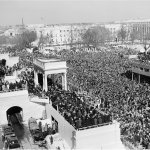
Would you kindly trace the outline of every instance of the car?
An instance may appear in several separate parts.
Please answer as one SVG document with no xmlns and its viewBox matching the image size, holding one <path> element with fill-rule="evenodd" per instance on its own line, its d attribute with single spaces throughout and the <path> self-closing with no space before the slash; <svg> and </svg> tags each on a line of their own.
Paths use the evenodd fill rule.
<svg viewBox="0 0 150 150">
<path fill-rule="evenodd" d="M 8 136 L 7 136 L 5 140 L 6 140 L 7 144 L 9 149 L 19 148 L 20 146 L 19 142 L 16 136 L 14 135 L 10 135 Z"/>
<path fill-rule="evenodd" d="M 8 135 L 10 135 L 14 136 L 15 134 L 15 133 L 12 127 L 7 125 L 3 126 L 2 127 L 2 134 L 4 141 L 5 139 Z"/>
<path fill-rule="evenodd" d="M 31 131 L 31 135 L 32 135 L 34 141 L 43 141 L 44 139 L 42 132 L 38 129 Z"/>
<path fill-rule="evenodd" d="M 7 148 L 11 149 L 14 148 L 19 148 L 20 146 L 19 142 L 12 127 L 7 125 L 3 125 L 5 126 L 2 126 L 2 138 L 3 142 L 5 142 L 7 146 Z"/>
<path fill-rule="evenodd" d="M 42 132 L 41 132 L 37 123 L 36 119 L 31 117 L 30 119 L 29 117 L 28 123 L 29 129 L 32 136 L 34 140 L 35 141 L 39 141 L 44 140 L 44 138 Z"/>
</svg>

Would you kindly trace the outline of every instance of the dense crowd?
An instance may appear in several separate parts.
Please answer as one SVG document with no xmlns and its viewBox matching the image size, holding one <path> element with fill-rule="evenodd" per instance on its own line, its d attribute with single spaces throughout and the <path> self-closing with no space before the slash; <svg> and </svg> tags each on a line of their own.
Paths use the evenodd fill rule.
<svg viewBox="0 0 150 150">
<path fill-rule="evenodd" d="M 26 86 L 26 80 L 19 79 L 15 81 L 9 81 L 5 80 L 5 76 L 14 76 L 12 75 L 17 74 L 18 71 L 22 69 L 22 67 L 20 63 L 18 63 L 12 66 L 13 67 L 7 66 L 6 65 L 6 60 L 4 64 L 3 62 L 2 64 L 3 60 L 0 64 L 0 91 L 2 92 L 15 91 L 13 90 L 24 89 Z"/>
<path fill-rule="evenodd" d="M 112 49 L 111 47 L 107 47 L 107 50 L 99 50 L 99 52 L 93 52 L 91 53 L 82 51 L 82 52 L 63 51 L 57 54 L 63 59 L 67 61 L 68 69 L 67 78 L 68 82 L 69 92 L 61 91 L 56 87 L 50 88 L 46 95 L 50 97 L 53 102 L 57 107 L 57 108 L 67 120 L 77 128 L 79 128 L 96 124 L 100 122 L 108 122 L 101 119 L 99 122 L 99 114 L 101 117 L 101 111 L 109 115 L 114 119 L 119 121 L 121 125 L 121 133 L 124 138 L 129 141 L 136 146 L 139 144 L 145 148 L 149 148 L 150 138 L 150 134 L 149 130 L 150 120 L 149 110 L 150 106 L 150 86 L 145 83 L 137 83 L 131 80 L 130 75 L 128 79 L 124 73 L 131 67 L 130 61 L 122 56 L 132 54 L 132 50 L 125 51 L 124 49 Z M 28 81 L 28 90 L 32 93 L 39 93 L 43 93 L 41 88 L 39 86 L 35 91 L 34 89 L 33 72 L 29 75 L 26 74 L 24 78 Z M 21 60 L 24 65 L 28 65 L 32 66 L 33 57 L 25 51 L 24 53 L 29 56 L 29 61 L 27 61 L 21 57 Z M 78 96 L 74 94 L 76 93 L 85 91 L 90 98 L 85 98 L 79 100 Z M 42 55 L 40 54 L 34 54 L 34 58 Z M 85 120 L 88 118 L 88 122 L 87 120 L 85 124 Z M 88 117 L 86 116 L 90 116 L 90 120 Z M 96 110 L 92 108 L 96 108 Z"/>
<path fill-rule="evenodd" d="M 124 73 L 131 67 L 129 60 L 120 56 L 126 54 L 128 52 L 120 51 L 113 50 L 111 51 L 101 51 L 98 53 L 87 53 L 83 52 L 62 54 L 62 58 L 66 60 L 69 67 L 68 72 L 69 85 L 71 90 L 76 90 L 77 91 L 81 90 L 86 91 L 89 95 L 93 95 L 93 99 L 92 102 L 95 103 L 99 99 L 100 104 L 99 109 L 107 113 L 111 113 L 113 119 L 118 120 L 121 124 L 121 133 L 124 138 L 129 141 L 136 146 L 141 145 L 145 148 L 149 148 L 150 138 L 149 130 L 150 120 L 149 114 L 150 102 L 150 96 L 149 98 L 150 87 L 148 84 L 144 83 L 139 84 L 131 80 L 130 75 L 128 79 Z"/>
<path fill-rule="evenodd" d="M 27 88 L 26 87 L 26 81 L 25 80 L 21 80 L 13 82 L 9 82 L 4 80 L 5 79 L 0 79 L 0 92 L 7 92 L 19 90 Z"/>
<path fill-rule="evenodd" d="M 50 98 L 52 101 L 53 106 L 62 114 L 67 121 L 77 129 L 84 128 L 82 127 L 87 127 L 95 125 L 100 125 L 105 123 L 109 123 L 113 120 L 111 120 L 111 116 L 112 115 L 103 113 L 97 110 L 97 108 L 93 106 L 88 104 L 84 98 L 82 99 L 74 92 L 67 91 L 61 90 L 60 89 L 55 87 L 55 90 L 51 90 L 46 93 Z"/>
</svg>

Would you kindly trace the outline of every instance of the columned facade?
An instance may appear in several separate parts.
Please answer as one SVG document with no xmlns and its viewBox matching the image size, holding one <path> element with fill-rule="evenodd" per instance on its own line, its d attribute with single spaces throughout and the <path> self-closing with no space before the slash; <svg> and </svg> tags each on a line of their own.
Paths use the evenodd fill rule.
<svg viewBox="0 0 150 150">
<path fill-rule="evenodd" d="M 67 90 L 67 78 L 66 73 L 67 75 L 67 70 L 66 61 L 63 61 L 59 59 L 48 59 L 50 60 L 44 59 L 35 59 L 34 62 L 34 78 L 35 86 L 39 84 L 38 81 L 38 72 L 42 73 L 43 77 L 43 85 L 42 89 L 46 91 L 48 91 L 48 84 L 47 79 L 48 75 L 51 75 L 51 78 L 54 82 L 54 76 L 57 74 L 61 74 L 62 76 L 62 88 L 63 90 Z"/>
<path fill-rule="evenodd" d="M 132 69 L 131 67 L 132 75 L 132 80 L 136 79 L 138 82 L 139 83 L 140 83 L 142 79 L 141 80 L 142 76 L 149 77 L 150 77 L 150 68 L 149 63 L 145 64 L 140 62 L 132 62 Z"/>
</svg>

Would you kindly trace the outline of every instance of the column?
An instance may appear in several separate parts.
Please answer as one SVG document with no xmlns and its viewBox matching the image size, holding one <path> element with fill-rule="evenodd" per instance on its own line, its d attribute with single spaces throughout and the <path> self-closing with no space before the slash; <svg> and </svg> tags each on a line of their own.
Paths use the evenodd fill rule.
<svg viewBox="0 0 150 150">
<path fill-rule="evenodd" d="M 36 70 L 34 70 L 34 80 L 35 86 L 38 85 L 38 76 Z"/>
<path fill-rule="evenodd" d="M 43 74 L 43 90 L 45 90 L 45 74 Z"/>
<path fill-rule="evenodd" d="M 139 75 L 139 84 L 140 82 L 140 73 Z"/>
<path fill-rule="evenodd" d="M 132 82 L 134 79 L 134 75 L 132 71 Z"/>
<path fill-rule="evenodd" d="M 47 80 L 47 74 L 45 74 L 45 91 L 47 92 L 48 91 Z"/>
<path fill-rule="evenodd" d="M 67 82 L 66 73 L 63 73 L 62 76 L 62 88 L 63 90 L 67 90 Z"/>
<path fill-rule="evenodd" d="M 65 89 L 67 92 L 67 77 L 65 72 L 64 74 L 64 83 Z"/>
<path fill-rule="evenodd" d="M 64 86 L 64 74 L 62 74 L 61 78 L 62 76 L 62 89 L 64 90 L 65 89 Z"/>
</svg>

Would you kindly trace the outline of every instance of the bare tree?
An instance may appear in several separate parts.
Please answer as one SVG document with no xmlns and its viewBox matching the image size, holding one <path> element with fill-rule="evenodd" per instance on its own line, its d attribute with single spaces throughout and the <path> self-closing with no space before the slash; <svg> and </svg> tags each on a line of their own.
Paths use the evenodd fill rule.
<svg viewBox="0 0 150 150">
<path fill-rule="evenodd" d="M 132 42 L 133 45 L 134 41 L 139 39 L 139 32 L 134 28 L 133 28 L 130 34 L 130 38 Z"/>
<path fill-rule="evenodd" d="M 82 38 L 83 38 L 83 42 L 88 46 L 93 45 L 95 47 L 100 46 L 98 45 L 103 45 L 104 43 L 110 39 L 110 34 L 109 30 L 104 27 L 98 26 L 96 26 L 96 27 L 88 29 L 85 33 Z"/>
<path fill-rule="evenodd" d="M 41 33 L 38 44 L 38 48 L 41 48 L 46 42 L 47 44 L 48 38 L 47 36 L 45 37 L 42 32 Z"/>
<path fill-rule="evenodd" d="M 32 47 L 31 46 L 31 43 L 37 39 L 37 35 L 36 32 L 27 30 L 25 31 L 21 34 L 16 37 L 16 44 L 19 49 L 28 48 Z"/>
<path fill-rule="evenodd" d="M 123 43 L 124 41 L 125 40 L 127 36 L 127 32 L 124 26 L 122 24 L 122 26 L 118 33 L 118 37 L 120 40 L 120 37 Z"/>
</svg>

